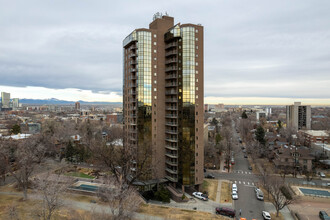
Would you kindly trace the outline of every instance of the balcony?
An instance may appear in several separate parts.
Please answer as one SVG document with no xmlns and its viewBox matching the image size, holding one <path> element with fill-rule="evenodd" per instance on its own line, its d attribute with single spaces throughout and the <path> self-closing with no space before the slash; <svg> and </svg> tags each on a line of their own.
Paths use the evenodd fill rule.
<svg viewBox="0 0 330 220">
<path fill-rule="evenodd" d="M 167 99 L 164 101 L 169 102 L 175 102 L 175 103 L 179 101 L 175 98 L 172 99 Z"/>
<path fill-rule="evenodd" d="M 175 114 L 166 114 L 165 117 L 168 118 L 176 118 L 179 117 Z"/>
<path fill-rule="evenodd" d="M 169 134 L 177 134 L 179 132 L 176 130 L 166 130 L 165 132 Z"/>
<path fill-rule="evenodd" d="M 165 49 L 167 49 L 173 47 L 177 47 L 178 45 L 178 43 L 176 42 L 171 42 L 173 43 L 169 43 L 165 45 Z"/>
<path fill-rule="evenodd" d="M 136 114 L 131 114 L 130 117 L 132 118 L 136 118 Z"/>
<path fill-rule="evenodd" d="M 132 91 L 127 94 L 131 95 L 136 95 L 137 94 L 136 91 Z"/>
<path fill-rule="evenodd" d="M 165 64 L 177 63 L 178 61 L 178 59 L 167 59 L 165 62 Z"/>
<path fill-rule="evenodd" d="M 175 90 L 169 90 L 171 91 L 166 91 L 165 94 L 168 95 L 176 95 L 179 93 Z"/>
<path fill-rule="evenodd" d="M 129 58 L 133 58 L 137 56 L 137 54 L 135 53 L 131 53 L 129 56 Z"/>
<path fill-rule="evenodd" d="M 178 174 L 178 171 L 176 170 L 174 170 L 167 168 L 165 170 L 170 173 L 173 174 Z"/>
<path fill-rule="evenodd" d="M 130 75 L 129 80 L 137 80 L 137 76 L 131 76 Z"/>
<path fill-rule="evenodd" d="M 177 87 L 177 83 L 175 82 L 171 83 L 167 83 L 166 82 L 165 87 Z"/>
<path fill-rule="evenodd" d="M 173 71 L 177 71 L 178 70 L 177 66 L 173 66 L 165 68 L 165 72 Z"/>
<path fill-rule="evenodd" d="M 177 110 L 179 109 L 175 106 L 166 106 L 165 109 L 168 110 Z"/>
<path fill-rule="evenodd" d="M 172 150 L 178 150 L 178 147 L 176 146 L 169 145 L 165 145 L 165 148 Z"/>
<path fill-rule="evenodd" d="M 178 139 L 176 138 L 165 138 L 166 141 L 173 142 L 178 142 Z"/>
<path fill-rule="evenodd" d="M 169 74 L 165 76 L 165 79 L 176 79 L 177 78 L 177 74 Z"/>
<path fill-rule="evenodd" d="M 168 126 L 178 126 L 177 122 L 166 122 L 165 124 Z"/>
<path fill-rule="evenodd" d="M 176 177 L 172 177 L 167 175 L 164 177 L 173 182 L 178 182 L 178 178 Z"/>
<path fill-rule="evenodd" d="M 137 65 L 139 63 L 135 60 L 133 60 L 129 62 L 131 65 Z"/>
<path fill-rule="evenodd" d="M 171 166 L 178 166 L 178 164 L 179 163 L 175 162 L 169 160 L 166 160 L 166 164 L 170 165 Z"/>
<path fill-rule="evenodd" d="M 137 130 L 135 129 L 129 129 L 129 133 L 131 133 L 136 134 L 137 132 Z"/>
<path fill-rule="evenodd" d="M 175 55 L 179 52 L 176 50 L 172 50 L 167 52 L 166 51 L 165 56 L 167 56 Z"/>
<path fill-rule="evenodd" d="M 136 110 L 136 106 L 132 106 L 128 109 L 132 110 Z"/>
<path fill-rule="evenodd" d="M 178 158 L 178 155 L 176 154 L 167 153 L 165 154 L 167 157 L 174 158 Z"/>
<path fill-rule="evenodd" d="M 135 136 L 131 136 L 130 135 L 129 140 L 134 141 L 138 140 L 137 139 Z"/>
<path fill-rule="evenodd" d="M 134 88 L 137 87 L 136 83 L 130 83 L 129 86 L 130 87 Z"/>
<path fill-rule="evenodd" d="M 136 124 L 136 120 L 133 120 L 129 122 L 129 124 L 134 126 L 135 125 L 136 127 L 137 122 Z"/>
<path fill-rule="evenodd" d="M 132 45 L 130 48 L 130 50 L 136 50 L 137 48 L 137 46 L 136 45 Z"/>
<path fill-rule="evenodd" d="M 136 99 L 132 98 L 128 100 L 132 103 L 135 103 L 136 101 Z"/>
<path fill-rule="evenodd" d="M 130 71 L 131 72 L 133 73 L 134 71 L 134 73 L 138 71 L 136 68 L 131 68 Z"/>
</svg>

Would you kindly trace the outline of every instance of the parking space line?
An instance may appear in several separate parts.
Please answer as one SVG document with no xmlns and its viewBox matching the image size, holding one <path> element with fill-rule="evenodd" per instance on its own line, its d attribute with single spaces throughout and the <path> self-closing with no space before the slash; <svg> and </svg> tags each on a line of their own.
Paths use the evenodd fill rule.
<svg viewBox="0 0 330 220">
<path fill-rule="evenodd" d="M 241 181 L 239 181 L 239 184 L 241 184 Z"/>
</svg>

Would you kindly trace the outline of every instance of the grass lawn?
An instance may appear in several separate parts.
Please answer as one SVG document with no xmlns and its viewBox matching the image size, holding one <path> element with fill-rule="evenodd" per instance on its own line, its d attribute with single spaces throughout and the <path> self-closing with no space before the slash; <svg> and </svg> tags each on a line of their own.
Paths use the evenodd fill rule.
<svg viewBox="0 0 330 220">
<path fill-rule="evenodd" d="M 192 220 L 213 219 L 227 219 L 225 217 L 209 213 L 198 211 L 191 210 L 187 210 L 176 208 L 169 207 L 159 206 L 148 204 L 142 204 L 138 212 L 154 216 L 160 216 L 166 219 L 173 219 L 188 220 Z"/>
<path fill-rule="evenodd" d="M 276 213 L 270 213 L 271 215 L 271 219 L 274 220 L 284 220 L 284 218 L 281 214 L 280 212 L 278 217 L 276 217 Z"/>
<path fill-rule="evenodd" d="M 228 182 L 222 181 L 221 185 L 220 202 L 221 203 L 232 203 L 231 190 L 231 184 Z"/>
<path fill-rule="evenodd" d="M 68 172 L 70 173 L 66 173 L 63 175 L 77 177 L 83 178 L 94 179 L 95 177 L 88 175 L 84 173 L 78 172 Z"/>
<path fill-rule="evenodd" d="M 208 192 L 208 196 L 210 200 L 216 201 L 216 197 L 218 184 L 218 180 L 206 179 L 205 179 L 203 183 L 203 192 L 204 190 Z"/>
</svg>

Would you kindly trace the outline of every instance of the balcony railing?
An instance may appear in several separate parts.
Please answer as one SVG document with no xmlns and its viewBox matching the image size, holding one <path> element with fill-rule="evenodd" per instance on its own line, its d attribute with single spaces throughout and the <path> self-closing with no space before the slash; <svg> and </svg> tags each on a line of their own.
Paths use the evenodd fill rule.
<svg viewBox="0 0 330 220">
<path fill-rule="evenodd" d="M 178 108 L 176 107 L 169 106 L 168 108 L 168 106 L 164 108 L 167 110 L 178 110 Z"/>
<path fill-rule="evenodd" d="M 178 170 L 173 170 L 169 168 L 166 168 L 165 170 L 170 173 L 173 174 L 178 174 Z"/>
<path fill-rule="evenodd" d="M 165 49 L 168 49 L 169 48 L 178 46 L 178 43 L 177 42 L 174 42 L 166 44 Z"/>
<path fill-rule="evenodd" d="M 166 160 L 166 163 L 172 166 L 178 166 L 178 162 L 174 162 L 169 160 Z"/>
<path fill-rule="evenodd" d="M 168 126 L 178 126 L 177 122 L 166 122 L 165 124 Z"/>
<path fill-rule="evenodd" d="M 169 145 L 165 145 L 165 148 L 172 150 L 178 150 L 178 147 L 177 146 Z"/>
<path fill-rule="evenodd" d="M 178 116 L 174 114 L 166 114 L 165 117 L 168 118 L 177 118 Z"/>
<path fill-rule="evenodd" d="M 166 141 L 173 142 L 178 142 L 178 139 L 176 138 L 165 138 Z"/>
<path fill-rule="evenodd" d="M 166 130 L 165 132 L 169 134 L 177 134 L 179 132 L 176 130 Z"/>
<path fill-rule="evenodd" d="M 176 154 L 166 153 L 165 155 L 172 158 L 178 158 L 178 154 Z"/>
<path fill-rule="evenodd" d="M 177 63 L 178 61 L 178 59 L 167 59 L 165 62 L 165 64 Z"/>
<path fill-rule="evenodd" d="M 166 75 L 165 78 L 166 79 L 176 79 L 177 78 L 177 74 L 168 74 L 170 75 Z"/>
<path fill-rule="evenodd" d="M 173 182 L 178 182 L 178 178 L 176 177 L 174 177 L 167 175 L 164 177 L 167 178 L 169 180 Z"/>
<path fill-rule="evenodd" d="M 176 50 L 172 50 L 167 52 L 166 51 L 165 56 L 167 56 L 175 55 L 179 52 Z"/>
<path fill-rule="evenodd" d="M 137 54 L 135 53 L 131 53 L 129 56 L 129 58 L 132 58 L 137 56 Z"/>
<path fill-rule="evenodd" d="M 136 68 L 132 68 L 131 67 L 130 72 L 137 72 L 137 69 Z"/>
<path fill-rule="evenodd" d="M 167 83 L 166 82 L 165 87 L 176 87 L 177 85 L 177 83 L 175 82 L 171 83 Z"/>
<path fill-rule="evenodd" d="M 175 90 L 170 90 L 172 91 L 166 91 L 165 94 L 168 95 L 176 95 L 179 93 Z"/>
<path fill-rule="evenodd" d="M 131 83 L 130 82 L 129 87 L 133 87 L 133 88 L 137 86 L 136 83 Z"/>
<path fill-rule="evenodd" d="M 171 71 L 176 71 L 177 69 L 177 67 L 175 66 L 171 66 L 173 67 L 169 67 L 165 68 L 165 70 L 166 72 Z"/>
<path fill-rule="evenodd" d="M 178 102 L 178 100 L 173 98 L 174 99 L 167 99 L 164 101 L 169 102 Z"/>
</svg>

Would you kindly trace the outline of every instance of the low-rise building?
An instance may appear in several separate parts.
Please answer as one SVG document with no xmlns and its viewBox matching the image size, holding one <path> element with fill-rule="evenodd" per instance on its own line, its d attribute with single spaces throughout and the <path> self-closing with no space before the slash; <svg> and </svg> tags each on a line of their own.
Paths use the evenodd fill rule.
<svg viewBox="0 0 330 220">
<path fill-rule="evenodd" d="M 285 146 L 278 149 L 275 152 L 275 157 L 273 161 L 274 164 L 276 169 L 282 170 L 293 171 L 295 167 L 296 172 L 298 172 L 311 171 L 313 167 L 312 162 L 314 158 L 311 154 L 311 152 L 310 148 L 305 147 Z"/>
<path fill-rule="evenodd" d="M 314 143 L 322 143 L 326 144 L 330 142 L 330 138 L 329 133 L 326 132 L 328 131 L 320 130 L 306 130 L 304 131 L 300 131 L 303 135 L 305 139 L 305 143 L 307 146 L 311 146 Z"/>
</svg>

